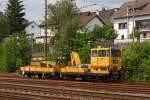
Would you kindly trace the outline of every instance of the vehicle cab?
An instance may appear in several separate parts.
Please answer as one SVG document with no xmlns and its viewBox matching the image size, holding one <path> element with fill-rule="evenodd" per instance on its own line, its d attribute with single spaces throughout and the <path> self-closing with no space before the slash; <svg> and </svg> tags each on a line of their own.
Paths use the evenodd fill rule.
<svg viewBox="0 0 150 100">
<path fill-rule="evenodd" d="M 121 66 L 121 50 L 117 49 L 118 48 L 114 48 L 108 47 L 110 48 L 106 48 L 99 46 L 96 48 L 91 49 L 91 71 L 92 73 L 101 74 L 109 74 L 111 70 L 112 71 L 116 70 L 116 71 L 120 70 Z"/>
</svg>

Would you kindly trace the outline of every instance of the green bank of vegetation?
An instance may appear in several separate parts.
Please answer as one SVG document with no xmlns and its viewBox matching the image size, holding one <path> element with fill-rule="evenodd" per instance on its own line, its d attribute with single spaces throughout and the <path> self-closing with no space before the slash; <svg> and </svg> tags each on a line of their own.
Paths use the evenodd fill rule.
<svg viewBox="0 0 150 100">
<path fill-rule="evenodd" d="M 126 51 L 124 51 L 123 58 L 123 64 L 125 68 L 126 72 L 126 78 L 127 80 L 133 82 L 131 81 L 138 82 L 150 82 L 150 42 L 146 41 L 148 42 L 144 42 L 140 43 L 139 42 L 132 44 L 128 47 Z"/>
<path fill-rule="evenodd" d="M 24 9 L 22 3 L 24 1 L 18 0 L 9 0 L 6 10 L 5 9 L 4 13 L 0 13 L 0 49 L 0 71 L 5 72 L 13 72 L 17 70 L 20 66 L 22 66 L 26 65 L 30 63 L 30 62 L 31 55 L 30 50 L 31 52 L 30 47 L 25 31 L 24 33 L 24 30 L 27 24 L 25 19 L 24 18 L 25 14 L 23 11 Z"/>
</svg>

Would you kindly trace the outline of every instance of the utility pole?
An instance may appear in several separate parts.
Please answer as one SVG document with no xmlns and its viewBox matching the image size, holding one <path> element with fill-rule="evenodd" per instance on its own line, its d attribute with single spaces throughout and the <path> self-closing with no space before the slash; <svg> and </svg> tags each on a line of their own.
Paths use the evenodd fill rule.
<svg viewBox="0 0 150 100">
<path fill-rule="evenodd" d="M 47 2 L 47 0 L 45 0 L 45 44 L 44 48 L 45 56 L 45 60 L 47 60 L 48 54 L 47 56 L 48 51 L 47 53 L 48 49 L 47 44 L 47 32 L 48 34 L 47 30 L 48 26 L 47 21 L 47 13 L 48 15 L 47 10 L 47 5 L 48 7 Z"/>
<path fill-rule="evenodd" d="M 133 44 L 135 41 L 135 8 L 134 7 L 136 2 L 134 3 L 133 1 L 132 8 L 133 11 L 132 12 L 133 26 Z"/>
<path fill-rule="evenodd" d="M 127 0 L 127 37 L 129 40 L 129 0 Z"/>
</svg>

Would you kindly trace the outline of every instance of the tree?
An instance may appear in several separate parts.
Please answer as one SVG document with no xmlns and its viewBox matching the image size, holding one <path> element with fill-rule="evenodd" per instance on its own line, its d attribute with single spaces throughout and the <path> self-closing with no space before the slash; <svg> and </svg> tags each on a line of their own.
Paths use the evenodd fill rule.
<svg viewBox="0 0 150 100">
<path fill-rule="evenodd" d="M 0 43 L 0 72 L 5 72 L 6 70 L 5 66 L 4 65 L 4 49 L 3 51 L 4 48 L 2 43 Z"/>
<path fill-rule="evenodd" d="M 8 38 L 8 39 L 4 44 L 4 56 L 5 66 L 8 72 L 12 72 L 16 71 L 16 69 L 22 66 L 28 65 L 30 63 L 31 53 L 30 47 L 28 41 L 26 37 L 27 37 L 25 33 L 16 33 L 12 35 Z"/>
<path fill-rule="evenodd" d="M 52 28 L 56 33 L 56 38 L 59 39 L 66 40 L 66 39 L 74 37 L 76 33 L 79 28 L 79 19 L 77 15 L 77 13 L 78 11 L 76 6 L 69 0 L 60 0 L 59 2 L 58 0 L 56 4 L 50 4 L 48 7 L 49 16 L 48 21 L 49 27 L 54 27 Z M 51 26 L 52 25 L 54 26 Z"/>
<path fill-rule="evenodd" d="M 130 38 L 136 38 L 137 38 L 137 39 L 140 43 L 140 33 L 138 28 L 134 28 L 133 32 L 130 34 Z M 135 37 L 133 37 L 133 36 L 134 36 Z"/>
<path fill-rule="evenodd" d="M 150 56 L 150 43 L 148 42 L 143 42 L 141 43 L 135 43 L 129 46 L 127 50 L 123 53 L 123 66 L 124 64 L 126 71 L 127 69 L 127 79 L 133 81 L 146 81 L 144 80 L 148 81 L 148 78 L 150 82 L 149 64 Z"/>
<path fill-rule="evenodd" d="M 95 38 L 97 39 L 108 40 L 112 40 L 116 39 L 117 35 L 117 32 L 114 30 L 112 25 L 106 25 L 102 26 L 96 26 L 93 31 L 94 35 L 95 33 Z"/>
<path fill-rule="evenodd" d="M 92 42 L 95 41 L 94 38 L 95 37 L 94 34 L 85 30 L 84 29 L 82 34 L 80 33 L 76 34 L 76 37 L 72 40 L 69 41 L 69 46 L 68 47 L 70 51 L 71 53 L 71 51 L 75 51 L 78 52 L 81 60 L 81 62 L 86 64 L 90 62 L 90 49 L 93 47 Z"/>
<path fill-rule="evenodd" d="M 22 5 L 22 2 L 24 1 L 18 0 L 9 0 L 7 6 L 5 13 L 6 15 L 6 19 L 8 27 L 9 35 L 11 35 L 11 34 L 20 32 L 24 31 L 25 28 L 27 24 L 25 22 L 26 20 L 24 19 L 25 13 L 23 12 L 24 8 L 23 9 L 24 5 Z"/>
<path fill-rule="evenodd" d="M 76 5 L 75 5 L 69 0 L 60 0 L 59 2 L 58 0 L 56 4 L 50 4 L 48 7 L 49 16 L 48 21 L 49 28 L 50 28 L 54 31 L 56 35 L 55 36 L 52 40 L 53 40 L 54 47 L 53 47 L 57 53 L 56 53 L 52 56 L 59 58 L 64 58 L 65 63 L 66 62 L 70 54 L 71 49 L 70 49 L 69 45 L 69 41 L 74 39 L 76 35 L 78 30 L 79 30 L 79 17 L 77 15 L 78 10 L 77 9 Z M 68 55 L 68 57 L 65 56 Z M 51 53 L 50 55 L 52 55 Z"/>
<path fill-rule="evenodd" d="M 0 41 L 4 40 L 2 39 L 8 36 L 8 24 L 7 26 L 5 15 L 2 13 L 0 13 Z"/>
</svg>

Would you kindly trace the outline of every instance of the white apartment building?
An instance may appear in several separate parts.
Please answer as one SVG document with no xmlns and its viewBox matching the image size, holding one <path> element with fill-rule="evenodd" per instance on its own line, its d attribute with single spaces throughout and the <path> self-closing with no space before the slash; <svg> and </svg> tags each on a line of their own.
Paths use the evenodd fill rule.
<svg viewBox="0 0 150 100">
<path fill-rule="evenodd" d="M 30 39 L 34 39 L 34 42 L 37 43 L 45 43 L 45 31 L 44 26 L 40 26 L 35 23 L 37 22 L 32 21 L 34 22 L 29 22 L 28 26 L 25 28 L 25 30 L 27 34 Z M 50 29 L 46 30 L 48 31 L 47 38 L 49 44 L 51 37 L 55 36 L 54 31 L 53 33 Z"/>
<path fill-rule="evenodd" d="M 40 27 L 40 36 L 39 36 L 35 38 L 37 44 L 38 43 L 45 43 L 45 37 L 46 39 L 45 35 L 45 31 L 44 27 Z M 47 29 L 47 34 L 48 32 L 47 37 L 47 42 L 49 43 L 51 39 L 51 38 L 55 36 L 54 32 L 49 29 Z"/>
<path fill-rule="evenodd" d="M 132 40 L 130 37 L 133 32 L 133 30 L 138 30 L 138 31 L 140 34 L 140 40 L 142 41 L 150 39 L 150 0 L 134 0 L 136 1 L 129 2 L 125 2 L 120 8 L 120 9 L 113 14 L 113 21 L 114 29 L 118 32 L 118 36 L 115 41 L 116 43 L 125 42 L 132 42 L 133 38 Z"/>
</svg>

